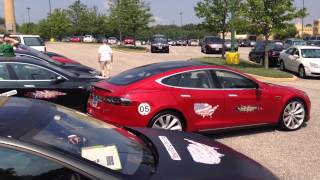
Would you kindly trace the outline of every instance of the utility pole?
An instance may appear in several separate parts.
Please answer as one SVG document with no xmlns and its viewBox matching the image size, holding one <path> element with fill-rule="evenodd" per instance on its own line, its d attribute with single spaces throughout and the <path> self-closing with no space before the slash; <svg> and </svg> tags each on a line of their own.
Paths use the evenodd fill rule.
<svg viewBox="0 0 320 180">
<path fill-rule="evenodd" d="M 29 33 L 31 33 L 31 26 L 30 22 L 31 24 L 30 15 L 30 7 L 25 8 L 27 9 L 28 19 L 28 20 Z"/>
<path fill-rule="evenodd" d="M 302 31 L 301 35 L 303 38 L 304 30 L 304 16 L 302 16 Z M 305 7 L 304 0 L 303 1 L 303 11 Z"/>
<path fill-rule="evenodd" d="M 183 20 L 182 18 L 183 14 L 183 12 L 178 13 L 180 14 L 180 24 L 182 28 L 183 23 L 182 19 Z"/>
<path fill-rule="evenodd" d="M 49 14 L 50 16 L 52 12 L 51 1 L 52 0 L 49 0 Z"/>
<path fill-rule="evenodd" d="M 15 34 L 16 32 L 16 25 L 15 12 L 14 1 L 12 0 L 3 0 L 4 14 L 5 22 L 5 26 L 7 31 L 12 33 Z"/>
</svg>

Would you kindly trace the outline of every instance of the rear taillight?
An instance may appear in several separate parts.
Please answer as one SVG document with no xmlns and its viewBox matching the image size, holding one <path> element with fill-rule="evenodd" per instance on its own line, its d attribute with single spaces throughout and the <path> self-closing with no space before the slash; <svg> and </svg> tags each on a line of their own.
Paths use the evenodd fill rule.
<svg viewBox="0 0 320 180">
<path fill-rule="evenodd" d="M 128 106 L 133 102 L 130 99 L 121 97 L 114 97 L 108 96 L 110 97 L 105 97 L 104 96 L 103 101 L 106 103 L 114 105 Z"/>
</svg>

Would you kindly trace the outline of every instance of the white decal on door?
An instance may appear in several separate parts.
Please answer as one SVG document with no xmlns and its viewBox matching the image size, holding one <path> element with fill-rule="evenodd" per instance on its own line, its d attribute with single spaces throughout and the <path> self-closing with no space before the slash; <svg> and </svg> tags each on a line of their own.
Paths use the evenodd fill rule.
<svg viewBox="0 0 320 180">
<path fill-rule="evenodd" d="M 212 117 L 212 116 L 215 112 L 218 109 L 219 105 L 214 106 L 214 107 L 211 105 L 207 103 L 195 103 L 194 106 L 194 112 L 198 115 L 202 116 L 203 118 L 208 117 Z"/>
</svg>

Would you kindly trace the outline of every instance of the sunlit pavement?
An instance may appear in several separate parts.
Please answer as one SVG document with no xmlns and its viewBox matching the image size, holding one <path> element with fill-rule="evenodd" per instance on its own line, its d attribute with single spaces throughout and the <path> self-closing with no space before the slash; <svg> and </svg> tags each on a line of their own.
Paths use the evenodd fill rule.
<svg viewBox="0 0 320 180">
<path fill-rule="evenodd" d="M 288 85 L 306 91 L 310 97 L 312 104 L 311 120 L 306 127 L 294 132 L 285 132 L 277 130 L 274 128 L 262 128 L 237 132 L 218 134 L 211 134 L 206 136 L 214 138 L 227 145 L 254 159 L 269 169 L 282 179 L 295 179 L 299 180 L 306 179 L 311 180 L 316 180 L 320 179 L 320 124 L 319 120 L 320 114 L 320 108 L 319 104 L 320 94 L 320 78 L 304 80 L 300 79 L 293 82 L 284 82 L 278 83 L 284 85 Z M 205 55 L 200 52 L 200 47 L 171 47 L 169 54 L 142 52 L 142 53 L 114 51 L 115 61 L 113 65 L 113 75 L 127 69 L 146 64 L 163 61 L 182 60 L 186 60 L 192 58 L 207 56 L 214 56 L 219 57 L 219 55 Z M 48 50 L 60 53 L 79 62 L 98 69 L 98 57 L 97 53 L 99 44 L 57 43 L 47 44 Z M 240 56 L 243 59 L 247 59 L 250 48 L 239 48 Z"/>
</svg>

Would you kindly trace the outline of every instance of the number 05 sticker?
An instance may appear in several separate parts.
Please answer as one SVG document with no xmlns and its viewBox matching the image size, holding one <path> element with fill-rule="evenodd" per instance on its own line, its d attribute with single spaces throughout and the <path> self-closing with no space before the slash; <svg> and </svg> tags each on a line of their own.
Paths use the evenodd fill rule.
<svg viewBox="0 0 320 180">
<path fill-rule="evenodd" d="M 148 115 L 150 113 L 151 109 L 150 105 L 147 103 L 141 103 L 138 107 L 138 112 L 142 115 Z"/>
</svg>

